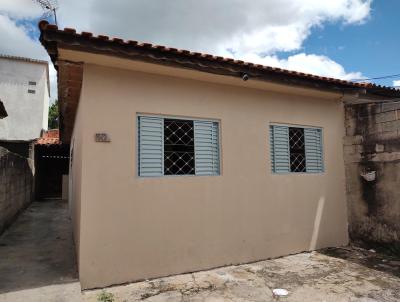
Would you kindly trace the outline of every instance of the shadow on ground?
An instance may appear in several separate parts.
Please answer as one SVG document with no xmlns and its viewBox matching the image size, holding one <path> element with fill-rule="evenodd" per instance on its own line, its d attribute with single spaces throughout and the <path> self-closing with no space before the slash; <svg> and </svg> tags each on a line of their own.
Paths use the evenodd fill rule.
<svg viewBox="0 0 400 302">
<path fill-rule="evenodd" d="M 355 246 L 347 246 L 349 247 L 328 248 L 320 250 L 318 252 L 325 255 L 341 259 L 364 266 L 371 269 L 377 270 L 382 272 L 387 273 L 400 278 L 400 258 L 393 256 L 379 253 L 372 249 L 366 249 Z"/>
<path fill-rule="evenodd" d="M 18 291 L 31 288 L 37 288 L 56 284 L 76 282 L 78 280 L 72 235 L 71 224 L 68 213 L 68 203 L 58 200 L 52 200 L 44 202 L 34 202 L 26 211 L 21 214 L 15 222 L 0 238 L 0 299 L 2 294 Z"/>
<path fill-rule="evenodd" d="M 97 302 L 100 296 L 108 295 L 114 297 L 116 301 L 135 301 L 154 302 L 167 301 L 174 302 L 191 301 L 195 302 L 221 301 L 241 302 L 245 301 L 260 302 L 273 302 L 277 301 L 294 302 L 306 301 L 311 302 L 400 302 L 400 278 L 388 273 L 369 268 L 350 259 L 343 259 L 337 255 L 344 257 L 340 249 L 332 250 L 326 249 L 320 252 L 307 252 L 248 264 L 225 267 L 211 270 L 173 276 L 107 288 L 105 291 L 99 290 L 84 291 L 81 298 L 85 302 Z M 285 290 L 285 296 L 281 297 L 275 292 Z M 357 250 L 349 248 L 349 252 L 358 255 Z M 325 255 L 328 251 L 336 256 Z"/>
</svg>

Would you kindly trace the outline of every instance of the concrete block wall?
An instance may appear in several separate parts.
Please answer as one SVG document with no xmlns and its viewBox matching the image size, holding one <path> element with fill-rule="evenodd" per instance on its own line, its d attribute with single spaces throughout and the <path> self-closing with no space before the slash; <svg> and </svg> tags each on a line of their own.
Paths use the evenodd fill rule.
<svg viewBox="0 0 400 302">
<path fill-rule="evenodd" d="M 32 160 L 13 153 L 2 147 L 0 147 L 0 234 L 4 231 L 7 226 L 11 224 L 18 214 L 29 205 L 33 197 L 33 181 Z"/>
<path fill-rule="evenodd" d="M 346 105 L 345 110 L 345 117 L 346 135 L 344 139 L 344 147 L 347 187 L 347 197 L 349 209 L 349 231 L 351 239 L 368 243 L 389 244 L 395 243 L 397 246 L 400 242 L 400 102 L 389 102 L 391 103 Z M 366 181 L 361 175 L 376 170 L 376 181 Z"/>
</svg>

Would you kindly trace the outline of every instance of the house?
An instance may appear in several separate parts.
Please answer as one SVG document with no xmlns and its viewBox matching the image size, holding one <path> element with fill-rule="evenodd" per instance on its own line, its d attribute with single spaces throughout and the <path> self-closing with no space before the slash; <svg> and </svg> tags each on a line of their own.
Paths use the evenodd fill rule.
<svg viewBox="0 0 400 302">
<path fill-rule="evenodd" d="M 49 75 L 48 62 L 34 59 L 4 55 L 0 55 L 0 97 L 8 114 L 8 117 L 0 120 L 0 146 L 7 148 L 11 151 L 26 157 L 29 155 L 29 147 L 32 141 L 40 137 L 43 130 L 47 130 L 49 98 Z"/>
<path fill-rule="evenodd" d="M 39 25 L 42 42 L 58 70 L 61 141 L 70 144 L 70 201 L 80 279 L 82 288 L 92 288 L 253 261 L 331 246 L 348 244 L 347 215 L 342 138 L 345 134 L 343 102 L 373 100 L 398 94 L 395 90 L 367 83 L 356 83 L 295 72 L 182 50 L 133 41 L 125 41 L 66 28 L 61 30 L 43 20 Z"/>
</svg>

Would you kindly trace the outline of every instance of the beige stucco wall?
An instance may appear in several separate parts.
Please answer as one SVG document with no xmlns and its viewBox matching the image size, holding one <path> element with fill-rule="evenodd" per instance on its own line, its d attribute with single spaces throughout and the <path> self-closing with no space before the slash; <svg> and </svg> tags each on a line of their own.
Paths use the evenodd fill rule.
<svg viewBox="0 0 400 302">
<path fill-rule="evenodd" d="M 74 159 L 74 163 L 82 170 L 81 188 L 79 261 L 80 279 L 83 288 L 97 287 L 251 261 L 328 246 L 347 244 L 347 215 L 346 211 L 342 138 L 344 134 L 343 109 L 337 98 L 325 99 L 238 87 L 85 64 L 82 94 L 74 133 L 81 135 L 82 163 Z M 137 174 L 136 113 L 145 113 L 216 119 L 220 120 L 221 136 L 221 176 L 185 176 L 150 178 L 139 178 Z M 279 123 L 318 126 L 324 129 L 325 174 L 301 174 L 273 175 L 270 170 L 268 127 L 271 122 Z M 95 143 L 93 134 L 104 131 L 111 137 L 111 143 Z M 78 177 L 74 177 L 74 190 L 78 189 Z"/>
<path fill-rule="evenodd" d="M 83 134 L 83 127 L 82 123 L 85 119 L 81 117 L 86 114 L 84 109 L 80 109 L 87 106 L 79 106 L 77 113 L 75 125 L 73 133 L 73 138 L 70 144 L 70 165 L 68 189 L 68 201 L 72 220 L 73 232 L 73 236 L 75 245 L 76 255 L 79 271 L 80 263 L 80 246 L 81 224 L 81 211 L 82 189 L 85 180 L 82 176 L 82 168 L 83 164 L 82 162 L 83 142 L 82 138 Z M 85 96 L 82 92 L 81 99 Z"/>
</svg>

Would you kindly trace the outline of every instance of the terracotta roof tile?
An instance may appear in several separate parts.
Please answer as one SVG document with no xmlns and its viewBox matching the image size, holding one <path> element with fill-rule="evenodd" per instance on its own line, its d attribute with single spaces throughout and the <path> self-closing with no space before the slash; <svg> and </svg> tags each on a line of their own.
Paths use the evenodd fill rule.
<svg viewBox="0 0 400 302">
<path fill-rule="evenodd" d="M 37 145 L 56 145 L 61 144 L 59 137 L 59 130 L 57 129 L 51 129 L 53 130 L 49 130 L 43 133 L 41 138 L 40 138 L 34 143 Z"/>
<path fill-rule="evenodd" d="M 181 49 L 117 38 L 111 38 L 105 35 L 95 36 L 89 32 L 78 33 L 72 28 L 59 29 L 46 21 L 40 21 L 39 28 L 41 33 L 40 40 L 58 69 L 59 84 L 59 98 L 62 105 L 60 112 L 64 119 L 60 127 L 62 140 L 68 142 L 72 132 L 76 109 L 79 98 L 83 69 L 83 62 L 70 62 L 58 60 L 59 48 L 83 51 L 91 53 L 108 55 L 122 58 L 142 61 L 155 64 L 160 64 L 178 68 L 186 68 L 219 75 L 235 77 L 241 77 L 246 73 L 250 78 L 281 84 L 343 93 L 347 92 L 367 94 L 373 98 L 400 98 L 400 90 L 371 83 L 354 82 L 289 70 L 247 62 Z M 59 139 L 47 136 L 38 140 L 37 144 L 50 144 L 59 143 Z M 68 92 L 72 89 L 74 93 Z"/>
<path fill-rule="evenodd" d="M 276 67 L 266 66 L 229 58 L 225 58 L 197 52 L 191 52 L 191 51 L 147 43 L 141 43 L 131 40 L 125 41 L 119 38 L 111 38 L 105 35 L 99 35 L 95 38 L 92 33 L 85 32 L 77 33 L 73 28 L 58 29 L 57 25 L 50 24 L 46 21 L 41 21 L 39 24 L 39 28 L 42 34 L 46 32 L 64 33 L 77 38 L 87 38 L 92 37 L 91 41 L 95 42 L 95 40 L 104 41 L 110 41 L 110 43 L 119 44 L 123 43 L 138 49 L 157 51 L 161 51 L 172 55 L 181 56 L 179 60 L 183 58 L 197 57 L 200 60 L 206 60 L 206 63 L 218 62 L 235 65 L 239 68 L 254 68 L 260 71 L 266 71 L 284 75 L 292 76 L 306 80 L 318 81 L 333 85 L 335 84 L 345 86 L 348 88 L 370 88 L 379 89 L 381 93 L 388 92 L 398 95 L 400 91 L 392 87 L 383 86 L 372 83 L 366 83 L 354 82 L 328 77 L 315 75 L 306 73 L 283 69 Z M 46 39 L 41 36 L 41 40 L 46 48 Z M 164 61 L 168 59 L 164 58 L 159 59 Z M 117 50 L 114 55 L 118 55 Z M 191 64 L 191 66 L 195 66 L 197 64 Z M 226 68 L 223 66 L 219 68 Z M 77 43 L 74 44 L 76 47 Z"/>
</svg>

